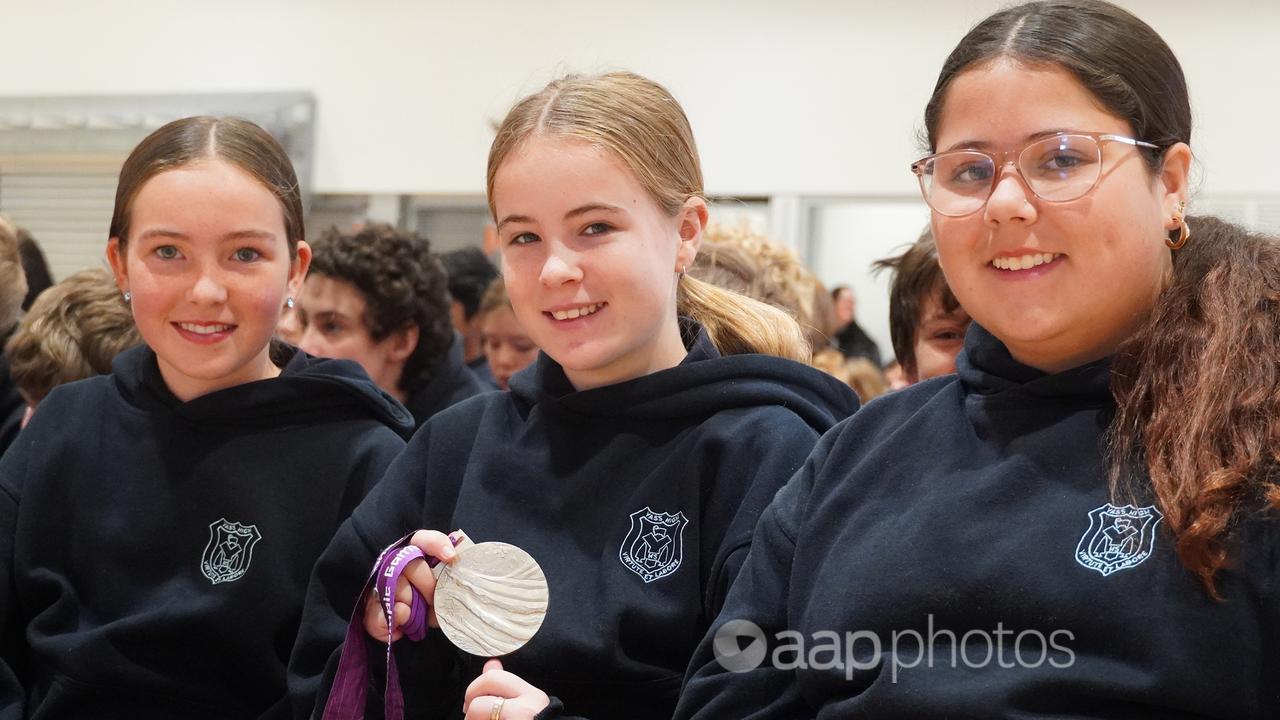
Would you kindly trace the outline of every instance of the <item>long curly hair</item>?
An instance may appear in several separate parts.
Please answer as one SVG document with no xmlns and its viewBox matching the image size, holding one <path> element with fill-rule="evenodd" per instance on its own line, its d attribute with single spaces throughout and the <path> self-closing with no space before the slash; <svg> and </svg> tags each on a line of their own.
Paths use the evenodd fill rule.
<svg viewBox="0 0 1280 720">
<path fill-rule="evenodd" d="M 1111 386 L 1119 408 L 1110 428 L 1111 480 L 1118 496 L 1145 496 L 1143 481 L 1147 480 L 1176 539 L 1177 552 L 1184 565 L 1197 574 L 1215 598 L 1214 575 L 1229 565 L 1228 532 L 1241 515 L 1267 507 L 1280 509 L 1280 240 L 1251 233 L 1214 217 L 1190 218 L 1191 241 L 1174 255 L 1174 277 L 1145 326 L 1120 346 L 1113 360 Z"/>
</svg>

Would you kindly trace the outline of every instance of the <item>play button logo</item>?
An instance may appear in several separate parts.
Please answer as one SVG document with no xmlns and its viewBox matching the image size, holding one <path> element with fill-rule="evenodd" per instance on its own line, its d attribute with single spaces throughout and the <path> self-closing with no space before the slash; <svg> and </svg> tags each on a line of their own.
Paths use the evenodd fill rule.
<svg viewBox="0 0 1280 720">
<path fill-rule="evenodd" d="M 731 620 L 718 629 L 713 640 L 714 656 L 721 666 L 730 672 L 739 673 L 746 672 L 759 667 L 767 653 L 765 634 L 759 626 L 747 620 Z"/>
</svg>

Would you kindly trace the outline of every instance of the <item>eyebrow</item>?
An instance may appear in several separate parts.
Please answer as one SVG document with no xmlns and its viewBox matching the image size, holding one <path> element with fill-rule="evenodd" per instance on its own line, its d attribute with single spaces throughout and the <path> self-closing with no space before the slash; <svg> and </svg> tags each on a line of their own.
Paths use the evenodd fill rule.
<svg viewBox="0 0 1280 720">
<path fill-rule="evenodd" d="M 614 214 L 625 212 L 623 208 L 605 203 L 590 203 L 568 211 L 563 218 L 567 220 L 586 214 L 599 211 Z M 533 223 L 533 218 L 523 215 L 508 215 L 496 224 L 498 229 L 510 223 Z"/>
<path fill-rule="evenodd" d="M 942 152 L 965 149 L 984 150 L 994 147 L 994 144 L 983 140 L 965 140 L 954 144 Z M 1065 128 L 1058 128 L 1041 131 L 1031 134 L 1024 138 L 1022 142 L 1030 142 L 1052 136 L 1062 134 L 1067 134 L 1078 131 Z"/>
<path fill-rule="evenodd" d="M 616 206 L 603 203 L 591 203 L 572 210 L 565 214 L 564 219 L 568 220 L 591 212 L 600 211 L 613 214 L 624 212 L 622 208 Z"/>
<path fill-rule="evenodd" d="M 947 322 L 965 319 L 969 319 L 967 314 L 961 315 L 965 312 L 963 307 L 957 306 L 955 309 L 949 312 L 939 309 L 932 314 L 920 320 L 920 325 L 926 325 L 933 322 Z"/>
<path fill-rule="evenodd" d="M 267 231 L 252 229 L 245 229 L 231 232 L 221 237 L 220 240 L 271 240 L 275 238 L 275 234 Z M 144 231 L 139 236 L 139 240 L 158 237 L 162 238 L 189 239 L 186 234 L 173 230 L 161 228 Z"/>
</svg>

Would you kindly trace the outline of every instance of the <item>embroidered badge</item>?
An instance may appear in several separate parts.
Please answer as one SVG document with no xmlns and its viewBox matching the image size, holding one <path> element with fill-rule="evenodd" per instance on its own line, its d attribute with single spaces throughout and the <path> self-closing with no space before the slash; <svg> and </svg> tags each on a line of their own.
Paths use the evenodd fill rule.
<svg viewBox="0 0 1280 720">
<path fill-rule="evenodd" d="M 1076 550 L 1075 557 L 1079 564 L 1107 576 L 1115 572 L 1137 566 L 1146 560 L 1152 553 L 1156 536 L 1156 529 L 1163 516 L 1160 511 L 1153 506 L 1139 508 L 1132 505 L 1118 506 L 1109 503 L 1089 512 L 1090 525 L 1082 537 Z"/>
<path fill-rule="evenodd" d="M 683 531 L 688 522 L 682 511 L 674 514 L 656 512 L 648 507 L 631 514 L 631 527 L 620 548 L 620 559 L 625 566 L 637 574 L 646 584 L 674 573 L 681 564 L 683 552 Z"/>
<path fill-rule="evenodd" d="M 246 573 L 252 558 L 253 547 L 262 537 L 255 525 L 243 525 L 223 518 L 210 524 L 210 539 L 202 555 L 201 568 L 202 572 L 214 585 L 237 580 Z"/>
</svg>

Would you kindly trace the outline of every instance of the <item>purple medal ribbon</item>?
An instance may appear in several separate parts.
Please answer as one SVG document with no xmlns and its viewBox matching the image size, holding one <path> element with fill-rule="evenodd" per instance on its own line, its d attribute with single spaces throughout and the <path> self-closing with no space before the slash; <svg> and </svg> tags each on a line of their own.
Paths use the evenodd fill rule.
<svg viewBox="0 0 1280 720">
<path fill-rule="evenodd" d="M 376 586 L 389 627 L 389 635 L 394 632 L 394 595 L 398 579 L 411 560 L 425 558 L 425 554 L 416 546 L 406 545 L 380 563 Z M 404 635 L 413 641 L 420 641 L 426 636 L 428 605 L 420 593 L 410 585 L 411 595 L 411 608 L 409 621 L 402 628 Z M 388 654 L 390 646 L 388 642 Z"/>
<path fill-rule="evenodd" d="M 405 544 L 412 535 L 406 535 L 382 551 L 362 589 L 351 618 L 334 680 L 322 720 L 356 720 L 364 717 L 369 671 L 363 616 L 367 590 L 372 586 L 377 592 L 388 621 L 386 656 L 387 668 L 384 711 L 386 720 L 403 720 L 404 710 L 403 697 L 390 638 L 395 629 L 394 608 L 396 585 L 405 568 L 414 560 L 426 556 L 418 547 Z M 410 618 L 403 627 L 404 635 L 414 642 L 426 637 L 429 604 L 410 584 L 412 594 Z M 432 557 L 425 557 L 429 565 L 434 567 L 440 561 Z"/>
</svg>

